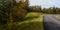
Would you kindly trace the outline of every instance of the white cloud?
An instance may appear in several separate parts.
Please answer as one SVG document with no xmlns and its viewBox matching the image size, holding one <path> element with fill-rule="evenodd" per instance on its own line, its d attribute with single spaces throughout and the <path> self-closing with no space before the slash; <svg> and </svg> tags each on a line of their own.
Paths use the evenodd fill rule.
<svg viewBox="0 0 60 30">
<path fill-rule="evenodd" d="M 30 0 L 30 4 L 31 6 L 34 5 L 40 5 L 44 7 L 49 7 L 54 6 L 54 5 L 59 7 L 60 6 L 59 2 L 60 4 L 60 0 Z"/>
</svg>

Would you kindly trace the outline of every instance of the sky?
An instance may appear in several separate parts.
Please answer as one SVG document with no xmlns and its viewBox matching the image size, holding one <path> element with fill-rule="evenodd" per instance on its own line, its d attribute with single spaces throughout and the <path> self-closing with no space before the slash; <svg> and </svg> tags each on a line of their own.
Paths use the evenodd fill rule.
<svg viewBox="0 0 60 30">
<path fill-rule="evenodd" d="M 55 6 L 55 7 L 59 7 L 60 9 L 60 0 L 28 0 L 31 2 L 29 2 L 31 7 L 32 6 L 38 5 L 44 7 L 42 8 L 47 8 Z"/>
</svg>

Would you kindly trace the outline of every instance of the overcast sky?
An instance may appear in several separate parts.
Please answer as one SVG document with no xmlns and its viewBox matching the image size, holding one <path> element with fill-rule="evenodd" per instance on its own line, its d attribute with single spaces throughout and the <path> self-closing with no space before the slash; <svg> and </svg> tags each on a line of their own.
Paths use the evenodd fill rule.
<svg viewBox="0 0 60 30">
<path fill-rule="evenodd" d="M 60 7 L 60 0 L 29 0 L 30 2 L 30 6 L 41 5 L 43 7 L 47 7 L 45 8 L 56 6 L 56 7 Z"/>
</svg>

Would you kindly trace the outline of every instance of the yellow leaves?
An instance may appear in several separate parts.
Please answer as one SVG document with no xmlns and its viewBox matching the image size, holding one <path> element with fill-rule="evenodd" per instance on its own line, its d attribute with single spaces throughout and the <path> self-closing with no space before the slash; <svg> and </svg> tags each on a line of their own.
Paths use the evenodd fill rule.
<svg viewBox="0 0 60 30">
<path fill-rule="evenodd" d="M 17 2 L 17 6 L 14 7 L 12 11 L 13 15 L 13 19 L 16 20 L 18 19 L 19 21 L 20 19 L 25 17 L 27 11 L 26 6 L 27 8 L 27 2 L 22 2 L 21 0 L 18 4 Z"/>
<path fill-rule="evenodd" d="M 27 4 L 29 3 L 20 1 L 18 4 L 18 6 L 22 7 L 23 8 L 27 7 L 29 5 Z"/>
</svg>

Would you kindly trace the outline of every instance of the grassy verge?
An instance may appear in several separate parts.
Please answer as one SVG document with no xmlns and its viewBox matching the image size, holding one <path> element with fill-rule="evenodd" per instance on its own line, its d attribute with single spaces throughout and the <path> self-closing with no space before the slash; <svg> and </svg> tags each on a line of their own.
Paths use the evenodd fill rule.
<svg viewBox="0 0 60 30">
<path fill-rule="evenodd" d="M 25 21 L 21 22 L 18 22 L 17 28 L 21 30 L 44 30 L 43 26 L 43 22 L 42 18 L 43 14 L 41 13 L 31 12 L 27 14 L 25 18 Z M 15 27 L 15 29 L 16 29 L 16 28 Z"/>
</svg>

